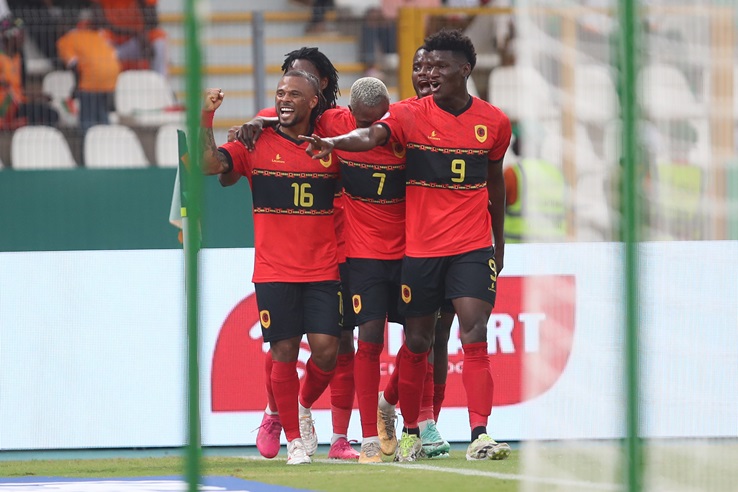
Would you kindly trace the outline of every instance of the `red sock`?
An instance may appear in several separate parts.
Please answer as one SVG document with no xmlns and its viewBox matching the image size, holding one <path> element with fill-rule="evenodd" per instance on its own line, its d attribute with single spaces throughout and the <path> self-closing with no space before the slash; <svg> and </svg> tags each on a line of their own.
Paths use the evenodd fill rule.
<svg viewBox="0 0 738 492">
<path fill-rule="evenodd" d="M 420 412 L 418 420 L 423 421 L 434 419 L 433 411 L 434 385 L 433 381 L 434 375 L 434 367 L 432 363 L 428 363 L 424 381 L 421 402 Z"/>
<path fill-rule="evenodd" d="M 380 377 L 380 356 L 383 349 L 383 344 L 376 344 L 359 340 L 355 361 L 354 376 L 362 430 L 362 438 L 377 437 L 377 420 L 378 392 Z"/>
<path fill-rule="evenodd" d="M 307 362 L 306 367 L 306 372 L 300 394 L 299 402 L 306 408 L 311 408 L 314 403 L 322 394 L 328 386 L 335 372 L 335 368 L 328 372 L 321 370 L 313 361 L 311 357 Z"/>
<path fill-rule="evenodd" d="M 269 410 L 273 412 L 277 412 L 277 406 L 275 401 L 273 392 L 272 387 L 271 374 L 273 365 L 271 353 L 267 351 L 265 359 L 266 389 L 267 393 L 268 403 Z"/>
<path fill-rule="evenodd" d="M 398 363 L 400 372 L 397 386 L 400 396 L 400 404 L 402 411 L 404 426 L 409 428 L 418 427 L 418 419 L 420 412 L 421 403 L 423 391 L 423 384 L 428 365 L 427 360 L 428 352 L 417 354 L 410 351 L 405 344 L 398 353 Z"/>
<path fill-rule="evenodd" d="M 398 388 L 399 376 L 399 358 L 402 347 L 396 356 L 394 368 L 386 385 L 383 393 L 385 400 L 389 403 L 393 405 L 397 405 L 399 398 Z"/>
<path fill-rule="evenodd" d="M 300 384 L 296 368 L 298 362 L 282 362 L 274 361 L 272 365 L 271 378 L 272 386 L 280 390 L 274 395 L 280 417 L 280 421 L 283 427 L 287 441 L 291 441 L 300 437 L 298 414 L 298 396 Z"/>
<path fill-rule="evenodd" d="M 445 397 L 446 383 L 440 384 L 434 384 L 433 403 L 433 408 L 434 420 L 437 424 L 439 417 L 440 411 Z"/>
<path fill-rule="evenodd" d="M 346 435 L 353 407 L 355 390 L 354 381 L 354 353 L 338 354 L 335 373 L 330 382 L 331 402 L 331 410 L 333 429 L 334 434 Z"/>
<path fill-rule="evenodd" d="M 491 411 L 493 399 L 493 382 L 486 341 L 462 345 L 464 354 L 462 377 L 467 397 L 470 424 L 472 429 L 479 426 L 486 426 Z"/>
</svg>

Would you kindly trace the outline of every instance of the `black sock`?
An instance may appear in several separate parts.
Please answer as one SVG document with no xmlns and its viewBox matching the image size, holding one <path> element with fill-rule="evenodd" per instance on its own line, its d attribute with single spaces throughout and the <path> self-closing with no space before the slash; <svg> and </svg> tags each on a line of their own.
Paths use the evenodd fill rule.
<svg viewBox="0 0 738 492">
<path fill-rule="evenodd" d="M 486 434 L 486 427 L 484 426 L 479 426 L 472 429 L 471 434 L 471 442 L 475 441 L 481 434 Z"/>
<path fill-rule="evenodd" d="M 415 435 L 419 437 L 420 437 L 420 432 L 419 427 L 407 428 L 409 427 L 403 427 L 403 432 L 408 434 Z"/>
</svg>

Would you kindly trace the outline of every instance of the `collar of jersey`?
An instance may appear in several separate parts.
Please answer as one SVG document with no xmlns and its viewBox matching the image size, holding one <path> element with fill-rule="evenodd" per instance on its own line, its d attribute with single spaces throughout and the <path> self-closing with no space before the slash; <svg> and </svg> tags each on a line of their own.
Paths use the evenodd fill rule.
<svg viewBox="0 0 738 492">
<path fill-rule="evenodd" d="M 281 126 L 279 125 L 274 128 L 275 132 L 282 137 L 296 144 L 297 145 L 301 145 L 308 143 L 302 140 L 296 139 L 285 133 L 281 131 Z M 306 135 L 312 135 L 314 132 L 314 127 L 311 125 Z"/>
</svg>

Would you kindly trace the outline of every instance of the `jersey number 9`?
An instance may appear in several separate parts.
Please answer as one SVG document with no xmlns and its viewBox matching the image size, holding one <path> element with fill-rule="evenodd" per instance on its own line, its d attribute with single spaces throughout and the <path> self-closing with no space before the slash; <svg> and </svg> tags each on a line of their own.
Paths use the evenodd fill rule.
<svg viewBox="0 0 738 492">
<path fill-rule="evenodd" d="M 456 176 L 451 178 L 451 181 L 455 183 L 462 183 L 465 178 L 465 161 L 462 159 L 454 159 L 451 163 L 451 170 Z"/>
</svg>

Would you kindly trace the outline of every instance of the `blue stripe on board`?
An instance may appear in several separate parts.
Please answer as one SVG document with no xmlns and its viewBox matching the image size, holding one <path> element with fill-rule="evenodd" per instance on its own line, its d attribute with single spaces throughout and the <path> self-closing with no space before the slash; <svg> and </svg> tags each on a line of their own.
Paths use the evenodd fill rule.
<svg viewBox="0 0 738 492">
<path fill-rule="evenodd" d="M 65 492 L 78 492 L 82 490 L 86 492 L 164 492 L 183 491 L 187 490 L 187 485 L 181 476 L 164 476 L 162 477 L 104 478 L 35 477 L 0 478 L 0 492 L 40 492 L 44 491 Z M 285 492 L 306 490 L 245 480 L 232 477 L 202 477 L 202 484 L 208 492 L 228 491 L 233 492 Z"/>
</svg>

